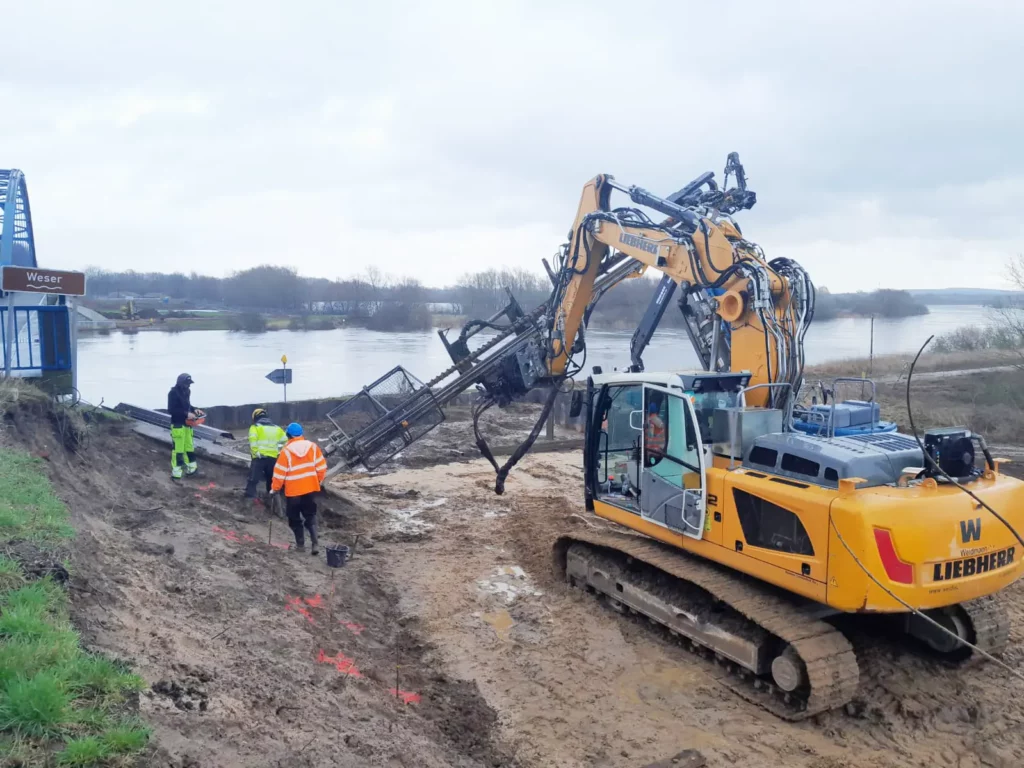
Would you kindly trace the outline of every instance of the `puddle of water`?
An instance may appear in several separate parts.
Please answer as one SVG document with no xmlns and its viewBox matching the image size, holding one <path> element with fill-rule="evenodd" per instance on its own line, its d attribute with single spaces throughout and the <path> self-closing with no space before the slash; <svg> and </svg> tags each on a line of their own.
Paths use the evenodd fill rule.
<svg viewBox="0 0 1024 768">
<path fill-rule="evenodd" d="M 506 565 L 497 567 L 490 577 L 476 581 L 476 587 L 484 594 L 496 596 L 504 600 L 506 604 L 511 604 L 520 596 L 540 597 L 544 593 L 535 589 L 529 579 L 526 573 L 519 565 Z"/>
<path fill-rule="evenodd" d="M 424 521 L 419 517 L 424 511 L 442 506 L 448 502 L 447 498 L 440 498 L 399 509 L 388 509 L 389 513 L 393 519 L 389 529 L 406 533 L 418 533 L 430 530 L 434 527 L 431 523 Z"/>
<path fill-rule="evenodd" d="M 493 627 L 500 640 L 508 640 L 509 634 L 514 622 L 507 610 L 503 609 L 493 613 L 486 613 L 481 616 L 482 620 Z"/>
</svg>

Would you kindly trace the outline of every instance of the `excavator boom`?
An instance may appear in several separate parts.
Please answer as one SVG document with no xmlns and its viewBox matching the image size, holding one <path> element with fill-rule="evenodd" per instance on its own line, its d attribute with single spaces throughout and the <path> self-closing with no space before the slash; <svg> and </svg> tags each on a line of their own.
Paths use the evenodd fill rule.
<svg viewBox="0 0 1024 768">
<path fill-rule="evenodd" d="M 751 385 L 785 382 L 789 395 L 771 387 L 752 391 L 747 402 L 763 406 L 797 392 L 803 369 L 802 339 L 813 314 L 814 288 L 804 271 L 792 261 L 778 260 L 778 270 L 767 264 L 758 246 L 745 240 L 729 214 L 755 204 L 736 153 L 730 154 L 725 173 L 737 177 L 738 187 L 722 191 L 714 181 L 714 173 L 705 173 L 665 199 L 637 186 L 623 186 L 607 175 L 599 175 L 585 185 L 568 243 L 562 247 L 549 274 L 553 289 L 547 301 L 526 314 L 510 294 L 508 305 L 490 318 L 468 321 L 454 340 L 439 332 L 454 365 L 424 385 L 399 366 L 330 414 L 335 427 L 325 450 L 342 459 L 331 467 L 332 474 L 359 462 L 373 469 L 444 420 L 443 407 L 474 385 L 486 393 L 479 413 L 494 404 L 504 406 L 538 387 L 549 387 L 552 401 L 561 382 L 580 373 L 574 357 L 584 351 L 586 326 L 600 298 L 622 280 L 640 276 L 650 267 L 664 276 L 634 339 L 632 355 L 635 368 L 678 285 L 683 289 L 680 305 L 695 352 L 706 370 L 742 369 L 751 371 Z M 631 202 L 666 217 L 658 222 L 638 207 L 611 208 L 613 193 L 627 194 Z M 471 351 L 468 340 L 485 330 L 495 333 L 482 345 Z M 482 451 L 489 454 L 478 433 Z"/>
</svg>

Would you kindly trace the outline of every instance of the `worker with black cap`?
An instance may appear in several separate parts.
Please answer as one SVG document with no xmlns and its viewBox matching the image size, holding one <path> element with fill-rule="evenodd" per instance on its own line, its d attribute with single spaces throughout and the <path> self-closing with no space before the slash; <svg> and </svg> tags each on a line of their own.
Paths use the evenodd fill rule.
<svg viewBox="0 0 1024 768">
<path fill-rule="evenodd" d="M 172 479 L 181 479 L 183 474 L 194 475 L 198 469 L 194 448 L 193 426 L 202 421 L 205 414 L 199 409 L 193 408 L 190 401 L 190 389 L 193 379 L 188 373 L 182 373 L 177 378 L 175 386 L 169 391 L 167 408 L 171 421 L 172 457 Z"/>
</svg>

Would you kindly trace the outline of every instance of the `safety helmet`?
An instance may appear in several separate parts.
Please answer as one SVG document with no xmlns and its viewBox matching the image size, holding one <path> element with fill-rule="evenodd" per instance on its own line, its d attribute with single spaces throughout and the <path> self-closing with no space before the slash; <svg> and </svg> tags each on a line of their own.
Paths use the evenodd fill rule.
<svg viewBox="0 0 1024 768">
<path fill-rule="evenodd" d="M 252 421 L 255 422 L 261 418 L 267 417 L 267 411 L 263 408 L 256 408 L 252 413 Z"/>
<path fill-rule="evenodd" d="M 176 384 L 179 386 L 187 386 L 192 384 L 193 380 L 190 374 L 186 373 L 181 373 L 177 378 Z"/>
<path fill-rule="evenodd" d="M 302 426 L 296 422 L 292 422 L 287 426 L 286 431 L 286 435 L 289 437 L 297 437 L 302 436 L 303 432 Z"/>
</svg>

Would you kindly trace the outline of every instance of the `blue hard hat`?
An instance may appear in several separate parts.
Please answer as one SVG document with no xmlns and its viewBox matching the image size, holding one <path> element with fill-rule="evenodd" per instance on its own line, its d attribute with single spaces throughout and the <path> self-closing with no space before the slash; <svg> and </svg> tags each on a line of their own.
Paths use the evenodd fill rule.
<svg viewBox="0 0 1024 768">
<path fill-rule="evenodd" d="M 286 435 L 289 437 L 297 437 L 302 436 L 303 432 L 302 426 L 296 422 L 292 422 L 287 426 L 286 431 Z"/>
</svg>

